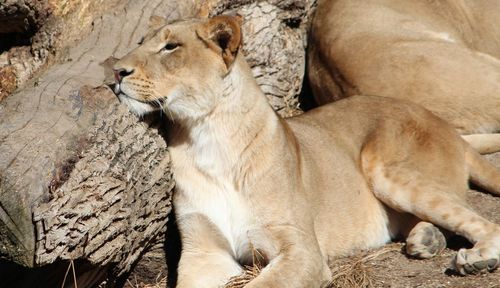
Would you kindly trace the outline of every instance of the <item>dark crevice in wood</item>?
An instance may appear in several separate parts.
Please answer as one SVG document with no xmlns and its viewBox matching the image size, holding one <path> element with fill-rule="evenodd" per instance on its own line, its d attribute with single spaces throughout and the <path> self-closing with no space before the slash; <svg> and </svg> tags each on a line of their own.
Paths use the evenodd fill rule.
<svg viewBox="0 0 500 288">
<path fill-rule="evenodd" d="M 80 156 L 88 144 L 88 140 L 84 137 L 80 137 L 76 142 L 78 143 L 75 145 L 74 154 L 70 156 L 62 162 L 57 164 L 56 165 L 55 171 L 53 171 L 53 177 L 48 186 L 49 192 L 52 196 L 58 188 L 68 180 L 76 164 L 81 158 Z"/>
<path fill-rule="evenodd" d="M 33 41 L 33 37 L 47 20 L 51 12 L 46 1 L 34 0 L 36 1 L 26 1 L 19 0 L 0 3 L 0 53 L 7 51 L 14 47 L 25 46 L 30 46 Z"/>
</svg>

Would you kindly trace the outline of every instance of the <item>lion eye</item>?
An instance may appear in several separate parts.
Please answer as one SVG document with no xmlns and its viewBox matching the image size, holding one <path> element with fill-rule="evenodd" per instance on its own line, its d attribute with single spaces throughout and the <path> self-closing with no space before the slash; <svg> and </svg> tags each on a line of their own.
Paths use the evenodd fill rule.
<svg viewBox="0 0 500 288">
<path fill-rule="evenodd" d="M 168 51 L 172 51 L 179 47 L 181 45 L 177 43 L 170 43 L 166 44 L 163 48 L 163 50 Z"/>
</svg>

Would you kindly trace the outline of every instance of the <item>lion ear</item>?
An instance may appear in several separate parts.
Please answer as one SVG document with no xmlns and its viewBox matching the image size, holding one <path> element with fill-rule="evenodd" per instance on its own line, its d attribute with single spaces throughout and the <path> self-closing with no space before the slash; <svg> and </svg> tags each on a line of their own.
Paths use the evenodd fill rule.
<svg viewBox="0 0 500 288">
<path fill-rule="evenodd" d="M 197 29 L 197 35 L 206 43 L 208 47 L 221 54 L 221 55 L 228 69 L 234 61 L 242 41 L 241 28 L 242 20 L 241 16 L 235 16 L 221 15 L 209 19 Z"/>
<path fill-rule="evenodd" d="M 153 30 L 156 30 L 166 25 L 167 23 L 167 22 L 166 18 L 160 16 L 154 15 L 149 18 L 149 20 L 148 27 Z"/>
</svg>

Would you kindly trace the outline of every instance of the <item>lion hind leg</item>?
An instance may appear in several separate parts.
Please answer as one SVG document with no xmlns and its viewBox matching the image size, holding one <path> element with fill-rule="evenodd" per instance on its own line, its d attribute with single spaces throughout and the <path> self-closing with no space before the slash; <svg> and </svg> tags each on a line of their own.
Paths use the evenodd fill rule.
<svg viewBox="0 0 500 288">
<path fill-rule="evenodd" d="M 475 151 L 469 149 L 466 153 L 465 161 L 469 170 L 470 180 L 475 184 L 485 189 L 489 192 L 494 195 L 500 196 L 500 170 L 492 164 L 485 159 Z"/>
<path fill-rule="evenodd" d="M 372 170 L 366 171 L 374 193 L 378 199 L 396 211 L 411 213 L 424 221 L 430 222 L 464 237 L 473 243 L 474 247 L 470 249 L 460 249 L 453 261 L 454 268 L 462 275 L 494 270 L 499 266 L 500 248 L 500 227 L 482 217 L 467 207 L 464 200 L 458 195 L 445 190 L 449 187 L 444 187 L 440 182 L 433 179 L 434 175 L 428 175 L 424 178 L 421 171 L 414 171 L 393 165 L 387 168 L 381 164 L 371 166 Z"/>
<path fill-rule="evenodd" d="M 500 152 L 500 133 L 493 133 L 491 134 L 478 134 L 462 135 L 462 138 L 471 145 L 472 148 L 481 154 L 487 154 L 491 153 Z"/>
</svg>

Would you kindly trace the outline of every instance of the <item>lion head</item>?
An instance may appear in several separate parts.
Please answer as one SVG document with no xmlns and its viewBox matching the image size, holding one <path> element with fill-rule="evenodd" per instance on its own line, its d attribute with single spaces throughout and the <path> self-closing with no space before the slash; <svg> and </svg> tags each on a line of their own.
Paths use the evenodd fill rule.
<svg viewBox="0 0 500 288">
<path fill-rule="evenodd" d="M 187 20 L 169 24 L 157 17 L 150 19 L 150 31 L 139 46 L 115 63 L 113 68 L 116 82 L 115 92 L 119 97 L 121 102 L 126 104 L 132 112 L 140 116 L 153 111 L 167 109 L 174 118 L 197 118 L 202 117 L 212 111 L 222 96 L 224 79 L 229 72 L 236 57 L 241 43 L 240 18 L 225 15 L 203 20 Z"/>
</svg>

